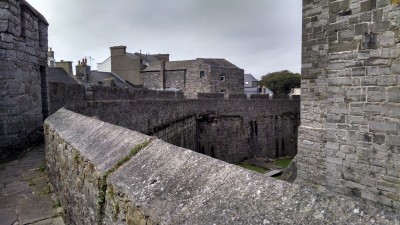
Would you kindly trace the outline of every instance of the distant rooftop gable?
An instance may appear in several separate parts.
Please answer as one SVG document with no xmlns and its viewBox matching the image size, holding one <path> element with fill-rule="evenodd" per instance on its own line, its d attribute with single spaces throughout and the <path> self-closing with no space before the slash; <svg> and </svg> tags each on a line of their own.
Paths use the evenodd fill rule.
<svg viewBox="0 0 400 225">
<path fill-rule="evenodd" d="M 244 74 L 244 82 L 249 82 L 258 81 L 252 74 Z"/>
<path fill-rule="evenodd" d="M 132 86 L 127 83 L 120 78 L 116 75 L 110 72 L 91 71 L 90 75 L 89 76 L 89 82 L 98 84 L 99 82 L 103 82 L 106 80 L 108 80 L 113 79 L 116 86 L 122 88 L 132 88 Z"/>
<path fill-rule="evenodd" d="M 67 74 L 67 73 L 63 68 L 57 67 L 48 67 L 47 74 L 47 82 L 56 83 L 74 84 L 78 84 L 78 83 L 74 78 Z"/>
<path fill-rule="evenodd" d="M 209 58 L 211 59 L 202 58 L 198 58 L 194 60 L 169 61 L 165 62 L 165 69 L 168 70 L 184 70 L 191 66 L 191 65 L 197 61 L 203 63 L 207 65 L 218 67 L 230 68 L 241 69 L 236 66 L 228 61 L 224 59 L 215 59 Z M 147 67 L 143 70 L 144 72 L 159 71 L 161 66 L 159 62 L 152 62 L 147 64 Z"/>
<path fill-rule="evenodd" d="M 221 59 L 205 58 L 197 58 L 197 60 L 201 60 L 202 61 L 206 64 L 214 66 L 219 67 L 231 68 L 240 69 L 240 68 L 230 62 L 225 59 Z"/>
</svg>

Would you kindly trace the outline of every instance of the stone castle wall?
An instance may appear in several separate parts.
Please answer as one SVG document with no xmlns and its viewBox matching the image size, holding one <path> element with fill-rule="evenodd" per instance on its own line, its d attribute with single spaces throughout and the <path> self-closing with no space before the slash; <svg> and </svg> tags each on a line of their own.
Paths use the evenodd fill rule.
<svg viewBox="0 0 400 225">
<path fill-rule="evenodd" d="M 101 120 L 146 134 L 158 137 L 167 142 L 171 143 L 203 153 L 228 162 L 237 163 L 247 158 L 260 157 L 268 157 L 272 158 L 290 156 L 294 156 L 297 151 L 297 128 L 299 124 L 299 101 L 291 100 L 235 100 L 213 99 L 200 99 L 196 100 L 156 100 L 88 102 L 85 108 L 76 111 L 84 115 L 93 116 Z"/>
<path fill-rule="evenodd" d="M 355 196 L 395 208 L 400 209 L 400 85 L 400 30 L 400 6 L 396 0 L 347 0 L 327 1 L 303 0 L 303 48 L 301 114 L 301 125 L 299 129 L 299 146 L 297 159 L 298 171 L 298 181 L 304 181 L 326 187 L 339 193 Z"/>
<path fill-rule="evenodd" d="M 49 98 L 50 112 L 53 113 L 63 107 L 90 116 L 94 116 L 107 122 L 158 137 L 167 142 L 212 156 L 230 162 L 236 163 L 248 158 L 257 157 L 266 157 L 273 158 L 297 155 L 297 128 L 299 124 L 299 108 L 300 104 L 298 100 L 255 100 L 239 99 L 229 100 L 224 99 L 223 93 L 205 94 L 211 99 L 185 100 L 182 92 L 147 90 L 143 89 L 131 90 L 98 86 L 92 87 L 90 93 L 81 85 L 49 83 Z"/>
<path fill-rule="evenodd" d="M 34 9 L 25 1 L 7 0 L 0 1 L 0 110 L 0 161 L 5 159 L 14 157 L 29 146 L 34 142 L 40 140 L 43 117 L 48 114 L 46 87 L 47 47 L 47 30 L 48 24 L 42 15 Z"/>
<path fill-rule="evenodd" d="M 400 224 L 400 215 L 392 212 L 386 212 L 375 206 L 362 205 L 351 199 L 346 199 L 327 192 L 316 191 L 306 187 L 274 179 L 212 158 L 186 149 L 175 146 L 139 133 L 92 118 L 61 109 L 49 117 L 45 123 L 46 155 L 47 173 L 63 208 L 64 221 L 69 224 L 270 224 Z"/>
</svg>

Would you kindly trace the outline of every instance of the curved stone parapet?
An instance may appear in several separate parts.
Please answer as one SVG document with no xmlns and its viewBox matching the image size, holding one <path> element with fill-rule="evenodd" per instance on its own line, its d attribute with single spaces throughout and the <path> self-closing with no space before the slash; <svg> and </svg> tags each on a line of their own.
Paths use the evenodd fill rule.
<svg viewBox="0 0 400 225">
<path fill-rule="evenodd" d="M 64 217 L 68 224 L 249 224 L 400 224 L 400 215 L 372 206 L 365 205 L 353 200 L 336 196 L 329 192 L 316 191 L 307 187 L 273 179 L 180 147 L 175 146 L 139 133 L 72 112 L 65 109 L 61 109 L 45 120 L 46 154 L 48 174 L 57 194 L 61 197 L 61 203 L 64 209 Z"/>
</svg>

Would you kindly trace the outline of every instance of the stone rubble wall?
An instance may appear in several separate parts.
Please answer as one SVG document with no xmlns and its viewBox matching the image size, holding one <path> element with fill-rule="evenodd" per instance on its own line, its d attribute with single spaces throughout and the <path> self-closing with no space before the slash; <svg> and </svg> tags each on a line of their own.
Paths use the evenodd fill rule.
<svg viewBox="0 0 400 225">
<path fill-rule="evenodd" d="M 293 156 L 297 154 L 297 128 L 299 124 L 299 110 L 300 102 L 292 100 L 255 100 L 239 99 L 235 100 L 215 99 L 192 99 L 190 100 L 153 100 L 88 102 L 85 108 L 74 111 L 117 125 L 141 132 L 145 134 L 157 136 L 170 143 L 177 144 L 182 143 L 181 147 L 189 148 L 232 163 L 237 163 L 247 158 L 260 157 L 267 157 L 271 158 Z M 193 147 L 193 143 L 197 140 L 199 145 Z M 180 127 L 175 126 L 180 123 Z"/>
<path fill-rule="evenodd" d="M 336 192 L 357 197 L 398 209 L 400 209 L 400 72 L 400 1 L 390 0 L 339 0 L 333 1 L 303 0 L 303 45 L 302 68 L 301 124 L 299 131 L 297 166 L 298 182 L 303 181 L 327 188 Z"/>
<path fill-rule="evenodd" d="M 102 101 L 125 100 L 130 100 L 151 99 L 155 100 L 168 99 L 184 99 L 183 92 L 150 90 L 146 89 L 130 89 L 101 86 L 92 86 L 88 92 L 83 85 L 77 84 L 52 83 L 48 83 L 49 101 L 49 110 L 51 114 L 63 107 L 67 107 L 71 109 L 77 109 L 84 107 L 87 101 Z"/>
<path fill-rule="evenodd" d="M 63 216 L 67 224 L 249 224 L 400 224 L 400 215 L 384 211 L 380 208 L 361 204 L 353 200 L 338 197 L 329 192 L 316 191 L 307 187 L 273 179 L 183 148 L 178 147 L 124 128 L 113 125 L 63 109 L 61 109 L 45 120 L 47 172 L 64 209 Z"/>
<path fill-rule="evenodd" d="M 47 112 L 46 105 L 42 108 L 42 98 L 46 99 L 45 88 L 42 93 L 41 83 L 45 83 L 45 79 L 47 63 L 46 53 L 48 48 L 47 31 L 48 24 L 44 18 L 25 1 L 8 0 L 4 0 L 0 2 L 0 110 L 0 161 L 15 157 L 42 136 L 41 128 L 43 124 L 43 116 L 42 111 Z"/>
</svg>

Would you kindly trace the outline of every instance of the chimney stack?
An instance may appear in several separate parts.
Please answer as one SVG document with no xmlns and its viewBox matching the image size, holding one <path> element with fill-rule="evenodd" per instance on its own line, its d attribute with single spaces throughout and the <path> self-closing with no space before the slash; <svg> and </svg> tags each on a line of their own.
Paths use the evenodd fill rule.
<svg viewBox="0 0 400 225">
<path fill-rule="evenodd" d="M 76 67 L 76 75 L 78 79 L 82 80 L 87 81 L 89 80 L 90 70 L 90 66 L 87 66 L 87 59 L 83 58 L 81 63 L 81 61 L 78 61 L 78 65 Z"/>
<path fill-rule="evenodd" d="M 125 55 L 126 53 L 126 46 L 112 46 L 114 47 L 110 47 L 111 55 L 112 56 L 116 56 Z"/>
<path fill-rule="evenodd" d="M 54 52 L 51 47 L 50 47 L 48 51 L 47 56 L 49 58 L 53 58 L 54 60 Z"/>
</svg>

